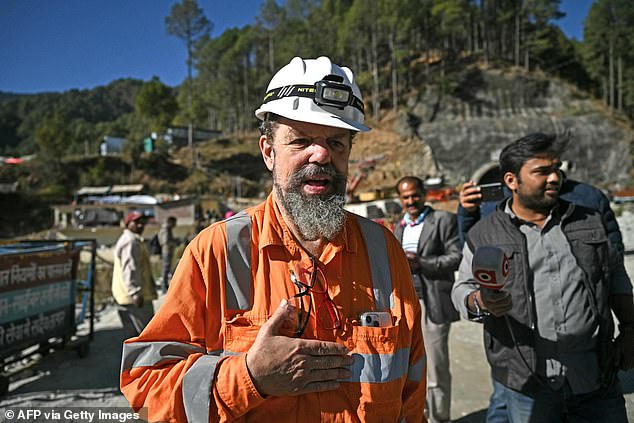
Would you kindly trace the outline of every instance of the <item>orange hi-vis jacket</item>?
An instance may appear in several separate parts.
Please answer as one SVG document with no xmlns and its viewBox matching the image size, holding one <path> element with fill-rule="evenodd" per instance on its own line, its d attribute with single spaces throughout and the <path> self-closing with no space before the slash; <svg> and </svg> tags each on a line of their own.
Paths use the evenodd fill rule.
<svg viewBox="0 0 634 423">
<path fill-rule="evenodd" d="M 271 195 L 265 202 L 205 229 L 187 247 L 174 274 L 165 302 L 140 336 L 124 342 L 120 388 L 134 409 L 146 408 L 151 422 L 277 422 L 423 422 L 424 418 L 426 364 L 421 327 L 421 310 L 411 279 L 409 267 L 401 246 L 386 228 L 353 214 L 348 214 L 344 230 L 324 248 L 317 262 L 327 282 L 328 293 L 338 308 L 342 323 L 339 329 L 325 329 L 314 319 L 315 307 L 302 338 L 339 342 L 346 346 L 353 358 L 350 379 L 342 380 L 337 390 L 282 397 L 262 397 L 255 388 L 246 366 L 246 353 L 253 343 L 260 328 L 274 312 L 282 300 L 293 297 L 298 291 L 288 275 L 295 266 L 311 267 L 310 256 L 295 241 L 273 199 Z M 378 310 L 391 311 L 393 325 L 385 327 L 359 326 L 360 313 Z"/>
</svg>

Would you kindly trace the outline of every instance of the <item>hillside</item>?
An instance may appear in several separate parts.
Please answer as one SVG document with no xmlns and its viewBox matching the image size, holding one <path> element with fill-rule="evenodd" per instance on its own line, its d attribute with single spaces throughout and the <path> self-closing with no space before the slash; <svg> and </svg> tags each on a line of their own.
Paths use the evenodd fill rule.
<svg viewBox="0 0 634 423">
<path fill-rule="evenodd" d="M 568 172 L 570 177 L 590 182 L 605 189 L 614 189 L 631 185 L 634 181 L 632 163 L 632 146 L 634 135 L 630 122 L 622 115 L 611 112 L 598 101 L 565 82 L 512 69 L 500 70 L 474 67 L 457 76 L 454 91 L 438 96 L 433 87 L 421 86 L 406 99 L 406 106 L 399 108 L 398 112 L 386 112 L 378 123 L 369 121 L 372 131 L 359 134 L 355 139 L 350 162 L 350 178 L 354 177 L 361 161 L 374 161 L 374 165 L 356 191 L 390 190 L 400 177 L 409 174 L 425 177 L 443 177 L 448 184 L 454 186 L 470 178 L 480 166 L 497 158 L 498 150 L 508 143 L 531 132 L 561 133 L 570 129 L 572 136 L 566 158 L 576 165 Z M 268 173 L 261 160 L 257 144 L 258 133 L 254 132 L 238 139 L 201 143 L 199 150 L 202 165 L 212 173 L 217 172 L 226 176 L 240 176 L 256 184 L 261 183 L 260 190 L 265 192 Z M 191 155 L 185 148 L 178 153 L 184 163 L 191 163 Z M 225 178 L 230 184 L 232 178 Z"/>
<path fill-rule="evenodd" d="M 21 96 L 20 94 L 17 94 L 9 92 L 0 91 L 0 102 L 6 100 L 14 98 Z"/>
<path fill-rule="evenodd" d="M 47 118 L 56 114 L 62 117 L 67 130 L 64 141 L 67 154 L 83 153 L 87 149 L 86 144 L 96 153 L 99 141 L 106 135 L 122 135 L 126 133 L 126 120 L 134 110 L 135 99 L 143 82 L 136 79 L 117 79 L 106 85 L 90 89 L 22 95 L 4 92 L 0 92 L 0 154 L 21 155 L 36 153 L 36 132 Z"/>
<path fill-rule="evenodd" d="M 371 157 L 384 157 L 359 187 L 360 191 L 393 187 L 397 179 L 404 174 L 438 177 L 442 175 L 449 184 L 456 185 L 468 179 L 481 165 L 496 159 L 500 149 L 509 142 L 531 132 L 562 133 L 569 129 L 572 136 L 565 159 L 573 161 L 575 165 L 569 173 L 571 177 L 587 181 L 606 189 L 631 185 L 633 181 L 632 146 L 634 135 L 630 121 L 620 113 L 611 112 L 599 102 L 568 83 L 533 73 L 529 74 L 514 69 L 500 70 L 474 67 L 457 76 L 455 88 L 451 92 L 440 95 L 431 87 L 421 86 L 406 99 L 407 104 L 396 113 L 387 113 L 378 124 L 369 124 L 375 129 L 357 137 L 351 159 L 356 160 Z"/>
<path fill-rule="evenodd" d="M 448 185 L 455 186 L 470 178 L 479 167 L 497 157 L 498 150 L 509 142 L 528 133 L 537 131 L 562 133 L 566 130 L 572 130 L 572 139 L 566 159 L 576 163 L 569 176 L 590 182 L 605 189 L 616 189 L 632 185 L 632 142 L 634 138 L 631 123 L 621 114 L 612 112 L 599 101 L 564 81 L 511 68 L 502 70 L 473 65 L 451 76 L 451 89 L 440 93 L 437 85 L 420 85 L 410 92 L 396 112 L 384 111 L 379 122 L 367 121 L 373 130 L 355 137 L 350 164 L 350 180 L 358 173 L 361 162 L 374 162 L 365 178 L 359 185 L 357 192 L 391 189 L 400 176 L 412 174 L 424 177 L 443 177 Z M 68 183 L 74 187 L 89 184 L 144 183 L 151 192 L 174 192 L 198 194 L 236 195 L 258 197 L 270 191 L 270 177 L 261 159 L 257 143 L 258 131 L 239 134 L 225 134 L 223 138 L 197 143 L 198 169 L 192 172 L 192 152 L 185 148 L 157 155 L 141 154 L 132 166 L 126 158 L 105 160 L 94 156 L 83 158 L 77 155 L 65 159 Z M 32 177 L 23 174 L 24 181 L 33 181 Z"/>
</svg>

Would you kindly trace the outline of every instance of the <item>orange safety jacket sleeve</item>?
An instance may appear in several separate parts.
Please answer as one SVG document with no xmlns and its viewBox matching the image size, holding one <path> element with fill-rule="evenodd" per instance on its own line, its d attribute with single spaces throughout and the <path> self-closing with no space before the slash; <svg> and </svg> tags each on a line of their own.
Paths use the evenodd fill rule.
<svg viewBox="0 0 634 423">
<path fill-rule="evenodd" d="M 223 293 L 221 288 L 225 266 L 224 260 L 217 261 L 217 254 L 196 255 L 199 250 L 221 249 L 220 255 L 224 257 L 223 228 L 220 224 L 212 238 L 214 245 L 192 247 L 201 242 L 198 237 L 186 248 L 173 277 L 168 294 L 162 307 L 139 337 L 127 340 L 124 345 L 124 359 L 122 363 L 121 390 L 135 410 L 145 407 L 149 410 L 148 421 L 196 422 L 195 412 L 202 404 L 210 409 L 211 421 L 229 421 L 238 417 L 265 400 L 256 391 L 247 370 L 245 356 L 222 356 L 223 346 L 221 333 Z M 242 392 L 234 397 L 223 397 L 223 388 L 232 392 Z M 236 403 L 235 399 L 243 399 L 242 403 Z M 192 405 L 186 414 L 188 404 Z"/>
<path fill-rule="evenodd" d="M 121 390 L 135 410 L 146 409 L 148 421 L 177 422 L 233 421 L 260 407 L 267 407 L 267 402 L 275 399 L 263 399 L 255 389 L 246 367 L 246 351 L 260 328 L 254 325 L 252 337 L 241 348 L 239 339 L 228 349 L 226 344 L 225 324 L 233 315 L 226 315 L 226 297 L 225 286 L 227 237 L 225 223 L 219 222 L 202 231 L 186 248 L 176 270 L 164 303 L 140 336 L 126 340 L 124 344 L 120 383 Z M 391 233 L 384 227 L 391 273 L 394 304 L 392 309 L 400 318 L 396 358 L 403 357 L 403 375 L 386 385 L 392 386 L 402 380 L 400 411 L 396 410 L 401 422 L 425 422 L 424 411 L 426 391 L 425 377 L 426 366 L 421 325 L 421 309 L 411 281 L 407 260 L 401 247 Z M 348 387 L 374 401 L 370 382 L 360 388 Z M 370 342 L 363 341 L 360 349 L 366 348 L 365 354 L 377 354 Z M 261 250 L 253 243 L 253 257 L 256 261 Z M 388 360 L 397 360 L 388 354 Z"/>
</svg>

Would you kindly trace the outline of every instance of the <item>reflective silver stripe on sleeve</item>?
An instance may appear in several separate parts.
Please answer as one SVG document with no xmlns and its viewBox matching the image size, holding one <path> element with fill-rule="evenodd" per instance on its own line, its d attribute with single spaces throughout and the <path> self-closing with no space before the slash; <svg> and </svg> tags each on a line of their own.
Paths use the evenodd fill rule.
<svg viewBox="0 0 634 423">
<path fill-rule="evenodd" d="M 204 349 L 200 347 L 184 343 L 176 342 L 136 342 L 134 343 L 128 343 L 123 345 L 121 372 L 137 367 L 155 366 L 167 361 L 184 359 L 190 355 L 196 353 L 205 353 Z"/>
<path fill-rule="evenodd" d="M 424 373 L 424 369 L 426 362 L 426 355 L 422 358 L 412 366 L 410 366 L 407 375 L 407 379 L 414 382 L 421 382 L 423 378 Z"/>
<path fill-rule="evenodd" d="M 402 378 L 408 371 L 408 365 L 410 352 L 410 348 L 401 348 L 393 354 L 366 354 L 352 353 L 353 363 L 350 369 L 353 374 L 345 382 L 368 383 L 381 383 L 388 382 Z"/>
<path fill-rule="evenodd" d="M 230 351 L 214 350 L 206 353 L 198 358 L 194 363 L 185 373 L 182 384 L 182 398 L 188 422 L 208 422 L 211 393 L 216 364 L 225 356 L 235 356 L 243 353 Z M 124 345 L 121 372 L 137 367 L 153 367 L 168 361 L 178 361 L 185 360 L 189 355 L 197 353 L 205 353 L 202 348 L 183 343 L 155 342 L 137 342 Z"/>
<path fill-rule="evenodd" d="M 367 219 L 356 216 L 364 238 L 371 268 L 374 295 L 376 310 L 390 310 L 394 307 L 394 302 L 390 268 L 385 235 L 379 224 Z"/>
<path fill-rule="evenodd" d="M 236 310 L 247 310 L 251 308 L 250 297 L 251 299 L 251 217 L 243 211 L 226 220 L 227 250 L 226 273 L 226 295 L 227 309 Z"/>
<path fill-rule="evenodd" d="M 188 369 L 183 378 L 182 385 L 182 398 L 184 408 L 188 423 L 207 423 L 209 420 L 209 410 L 211 398 L 211 390 L 216 366 L 221 357 L 213 355 L 206 355 L 198 358 L 194 364 Z"/>
</svg>

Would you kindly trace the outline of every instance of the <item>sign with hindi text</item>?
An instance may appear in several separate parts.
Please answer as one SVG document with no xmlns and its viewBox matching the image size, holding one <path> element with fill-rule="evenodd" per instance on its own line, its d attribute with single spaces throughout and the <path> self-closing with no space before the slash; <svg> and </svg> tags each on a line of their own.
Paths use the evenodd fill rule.
<svg viewBox="0 0 634 423">
<path fill-rule="evenodd" d="M 29 346 L 52 338 L 73 334 L 75 318 L 75 282 L 80 251 L 61 248 L 57 250 L 34 251 L 22 251 L 16 254 L 0 255 L 0 354 L 4 356 Z"/>
</svg>

